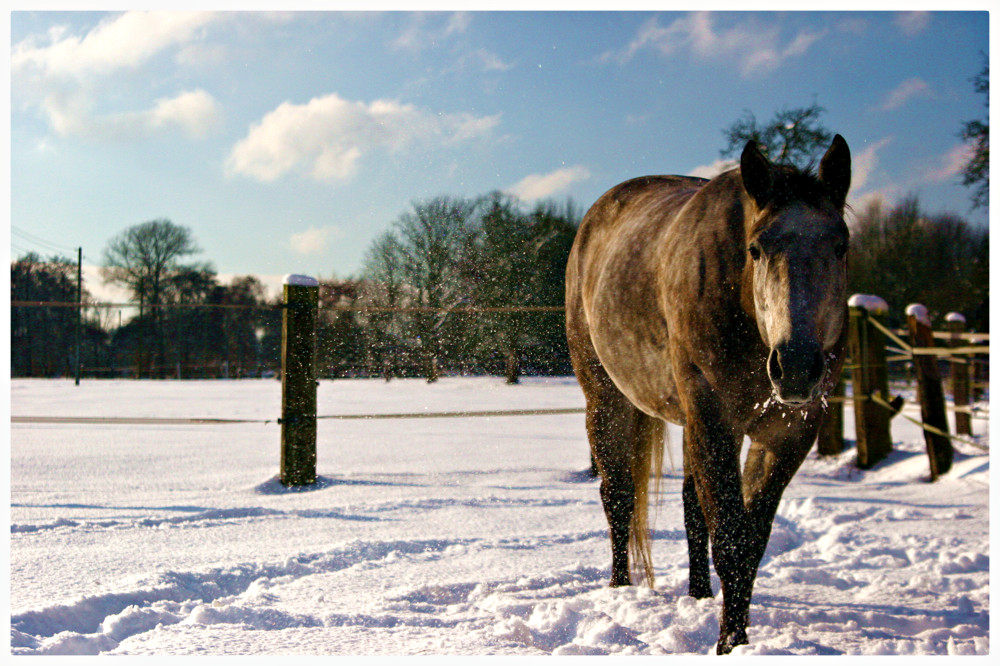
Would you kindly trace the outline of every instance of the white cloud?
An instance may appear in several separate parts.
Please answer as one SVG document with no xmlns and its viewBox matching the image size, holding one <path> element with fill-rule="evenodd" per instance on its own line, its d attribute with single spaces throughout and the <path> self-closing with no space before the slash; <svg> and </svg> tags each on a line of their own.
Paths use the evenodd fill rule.
<svg viewBox="0 0 1000 666">
<path fill-rule="evenodd" d="M 707 12 L 694 12 L 677 19 L 664 29 L 654 17 L 641 26 L 635 38 L 619 53 L 606 53 L 602 58 L 627 62 L 641 50 L 649 48 L 668 56 L 686 49 L 699 58 L 714 59 L 726 58 L 737 63 L 744 75 L 769 71 L 774 69 L 787 59 L 805 54 L 811 46 L 825 35 L 826 31 L 818 32 L 800 31 L 785 45 L 781 45 L 780 30 L 776 24 L 768 26 L 754 23 L 739 24 L 727 30 L 717 30 L 713 24 L 715 15 Z"/>
<path fill-rule="evenodd" d="M 895 88 L 886 94 L 882 102 L 877 108 L 881 111 L 889 111 L 894 110 L 902 106 L 912 99 L 920 97 L 929 97 L 932 93 L 930 86 L 922 79 L 918 77 L 914 77 L 902 82 Z"/>
<path fill-rule="evenodd" d="M 575 182 L 588 179 L 591 174 L 585 166 L 578 165 L 571 167 L 565 167 L 546 174 L 531 174 L 506 190 L 520 199 L 528 202 L 547 197 L 565 189 Z"/>
<path fill-rule="evenodd" d="M 102 135 L 106 138 L 124 138 L 148 135 L 160 130 L 176 127 L 181 129 L 191 136 L 197 138 L 204 136 L 219 120 L 221 116 L 220 107 L 211 95 L 200 89 L 182 93 L 176 97 L 157 100 L 152 108 L 145 111 L 113 115 L 95 120 L 87 131 L 88 136 Z"/>
<path fill-rule="evenodd" d="M 909 36 L 913 36 L 920 33 L 928 27 L 931 19 L 930 11 L 910 11 L 897 14 L 894 20 L 895 24 L 900 31 Z"/>
<path fill-rule="evenodd" d="M 513 68 L 513 64 L 505 61 L 496 54 L 485 49 L 480 48 L 464 52 L 461 56 L 456 56 L 448 66 L 441 70 L 441 74 L 450 74 L 469 71 L 487 73 L 505 72 Z M 420 81 L 413 82 L 414 87 L 418 87 Z"/>
<path fill-rule="evenodd" d="M 193 136 L 200 136 L 205 134 L 215 123 L 220 116 L 219 106 L 212 96 L 200 89 L 190 92 L 185 92 L 173 98 L 158 100 L 154 108 L 144 115 L 148 117 L 147 124 L 154 128 L 176 125 L 182 128 Z"/>
<path fill-rule="evenodd" d="M 514 66 L 504 61 L 497 55 L 484 49 L 477 49 L 471 56 L 479 61 L 482 67 L 483 71 L 507 71 Z"/>
<path fill-rule="evenodd" d="M 501 72 L 510 70 L 514 65 L 505 61 L 497 54 L 484 48 L 474 48 L 465 40 L 456 39 L 467 31 L 472 21 L 472 13 L 460 11 L 449 14 L 437 12 L 417 12 L 410 15 L 405 28 L 390 44 L 391 49 L 416 54 L 429 47 L 441 47 L 447 44 L 452 54 L 451 63 L 443 69 L 443 73 L 452 73 L 470 69 L 485 72 Z"/>
<path fill-rule="evenodd" d="M 904 195 L 904 190 L 899 186 L 892 185 L 878 189 L 855 196 L 852 192 L 849 196 L 849 204 L 850 208 L 845 215 L 849 224 L 871 206 L 878 205 L 884 209 L 894 206 Z"/>
<path fill-rule="evenodd" d="M 141 111 L 110 114 L 101 116 L 90 113 L 93 101 L 84 94 L 61 94 L 53 91 L 41 104 L 48 117 L 51 128 L 60 136 L 77 136 L 92 141 L 117 141 L 139 138 L 174 128 L 180 129 L 193 138 L 201 138 L 220 122 L 221 108 L 214 98 L 202 89 L 180 93 L 175 97 L 156 100 L 151 108 Z"/>
<path fill-rule="evenodd" d="M 91 140 L 116 140 L 139 137 L 166 129 L 179 128 L 194 137 L 201 137 L 217 123 L 221 115 L 218 103 L 204 90 L 183 91 L 173 96 L 156 100 L 146 110 L 99 114 L 93 113 L 99 99 L 104 104 L 109 98 L 121 97 L 122 72 L 139 71 L 153 58 L 171 48 L 182 48 L 198 39 L 204 27 L 219 18 L 212 12 L 126 12 L 104 20 L 83 36 L 70 34 L 65 27 L 52 28 L 45 36 L 32 36 L 13 46 L 11 58 L 12 94 L 23 104 L 40 107 L 46 117 L 52 130 L 60 136 L 81 136 Z M 113 87 L 116 95 L 109 95 L 108 90 Z"/>
<path fill-rule="evenodd" d="M 226 47 L 218 44 L 208 44 L 199 42 L 185 45 L 178 50 L 174 60 L 180 67 L 202 68 L 218 66 L 224 64 L 229 58 L 230 52 Z"/>
<path fill-rule="evenodd" d="M 440 117 L 445 125 L 453 126 L 453 131 L 450 137 L 445 138 L 450 143 L 465 141 L 489 134 L 495 128 L 499 125 L 500 115 L 478 117 L 463 113 Z"/>
<path fill-rule="evenodd" d="M 962 143 L 956 145 L 939 158 L 938 166 L 929 170 L 925 175 L 926 182 L 940 182 L 948 180 L 960 174 L 973 156 L 974 150 L 971 144 Z"/>
<path fill-rule="evenodd" d="M 326 246 L 328 241 L 339 236 L 342 232 L 336 227 L 329 226 L 320 228 L 311 227 L 305 231 L 295 234 L 290 237 L 289 244 L 291 248 L 295 253 L 303 255 L 318 255 L 326 252 Z"/>
<path fill-rule="evenodd" d="M 459 11 L 451 14 L 445 29 L 445 34 L 448 35 L 456 33 L 464 33 L 468 28 L 471 23 L 472 15 L 466 11 Z"/>
<path fill-rule="evenodd" d="M 867 182 L 871 174 L 878 164 L 878 152 L 893 141 L 893 137 L 887 137 L 867 147 L 859 153 L 853 156 L 852 163 L 852 179 L 851 188 L 856 191 L 860 190 Z"/>
<path fill-rule="evenodd" d="M 457 12 L 450 14 L 445 17 L 435 12 L 427 13 L 421 12 L 412 14 L 405 29 L 391 44 L 394 49 L 414 52 L 418 52 L 429 46 L 436 45 L 443 40 L 457 34 L 464 33 L 469 27 L 472 17 L 468 12 Z"/>
<path fill-rule="evenodd" d="M 688 173 L 689 176 L 711 179 L 719 175 L 724 172 L 737 167 L 739 162 L 732 160 L 724 160 L 720 159 L 708 165 L 697 166 Z"/>
<path fill-rule="evenodd" d="M 378 149 L 396 151 L 418 141 L 430 141 L 447 144 L 464 141 L 488 134 L 499 122 L 499 116 L 477 117 L 467 114 L 438 114 L 392 100 L 377 100 L 369 104 L 346 100 L 335 94 L 329 94 L 300 105 L 285 102 L 250 128 L 248 135 L 234 146 L 227 161 L 226 170 L 229 175 L 243 175 L 269 183 L 294 169 L 316 180 L 340 180 L 356 174 L 358 160 L 365 154 Z"/>
<path fill-rule="evenodd" d="M 200 29 L 217 18 L 213 12 L 155 12 L 137 11 L 124 13 L 102 21 L 85 36 L 66 36 L 66 28 L 55 28 L 49 31 L 49 45 L 38 47 L 36 38 L 28 38 L 12 48 L 11 65 L 13 70 L 32 68 L 46 77 L 72 77 L 78 79 L 91 76 L 105 76 L 124 69 L 135 69 L 166 48 L 192 40 Z"/>
</svg>

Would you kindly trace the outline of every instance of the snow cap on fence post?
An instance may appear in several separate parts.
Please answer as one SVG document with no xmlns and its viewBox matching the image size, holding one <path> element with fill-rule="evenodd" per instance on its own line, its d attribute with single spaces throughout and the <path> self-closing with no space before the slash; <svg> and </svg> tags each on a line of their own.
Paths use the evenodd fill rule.
<svg viewBox="0 0 1000 666">
<path fill-rule="evenodd" d="M 905 312 L 908 317 L 913 316 L 919 322 L 929 327 L 931 326 L 931 322 L 927 308 L 923 305 L 919 303 L 915 303 L 908 305 Z"/>
<path fill-rule="evenodd" d="M 284 277 L 283 282 L 284 285 L 311 287 L 317 287 L 319 283 L 317 279 L 310 276 L 299 274 L 289 274 Z"/>
<path fill-rule="evenodd" d="M 854 294 L 848 300 L 848 306 L 864 309 L 871 314 L 880 315 L 888 314 L 888 305 L 885 300 L 878 296 L 865 294 Z"/>
<path fill-rule="evenodd" d="M 949 312 L 945 317 L 945 322 L 960 322 L 965 323 L 966 319 L 962 313 L 956 312 Z"/>
</svg>

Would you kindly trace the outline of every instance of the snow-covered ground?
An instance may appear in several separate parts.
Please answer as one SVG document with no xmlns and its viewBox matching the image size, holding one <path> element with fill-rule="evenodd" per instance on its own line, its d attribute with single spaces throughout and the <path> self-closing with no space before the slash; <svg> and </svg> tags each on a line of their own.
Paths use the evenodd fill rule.
<svg viewBox="0 0 1000 666">
<path fill-rule="evenodd" d="M 610 548 L 596 482 L 585 473 L 589 463 L 583 414 L 319 421 L 317 485 L 308 491 L 289 492 L 276 482 L 280 446 L 278 381 L 73 381 L 11 380 L 11 416 L 191 417 L 251 420 L 235 424 L 93 424 L 11 423 L 10 570 L 11 651 L 15 654 L 410 655 L 714 653 L 720 597 L 698 601 L 687 596 L 687 559 L 680 498 L 680 431 L 672 426 L 655 530 L 656 587 L 609 588 Z M 899 417 L 893 422 L 894 454 L 872 471 L 855 469 L 853 446 L 835 460 L 810 456 L 785 494 L 754 592 L 748 645 L 736 649 L 742 654 L 986 654 L 989 649 L 989 454 L 960 444 L 952 472 L 930 485 L 923 440 L 917 427 Z M 495 378 L 446 378 L 431 386 L 419 380 L 349 380 L 320 382 L 319 411 L 322 415 L 582 407 L 583 398 L 573 379 L 531 379 L 512 387 Z M 978 440 L 986 445 L 988 421 L 976 420 Z M 848 407 L 846 435 L 853 438 L 853 411 Z"/>
</svg>

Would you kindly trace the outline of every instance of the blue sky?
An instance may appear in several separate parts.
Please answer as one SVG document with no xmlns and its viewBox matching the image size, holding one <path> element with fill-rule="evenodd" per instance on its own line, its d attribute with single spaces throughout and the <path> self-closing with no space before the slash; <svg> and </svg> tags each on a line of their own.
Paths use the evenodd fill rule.
<svg viewBox="0 0 1000 666">
<path fill-rule="evenodd" d="M 305 273 L 325 277 L 358 275 L 366 247 L 416 201 L 439 195 L 472 196 L 503 189 L 526 201 L 572 198 L 584 210 L 604 191 L 626 178 L 653 173 L 706 174 L 717 168 L 725 129 L 748 110 L 764 121 L 783 107 L 825 107 L 823 125 L 847 138 L 854 158 L 854 182 L 849 200 L 856 208 L 878 196 L 890 203 L 915 193 L 928 213 L 951 212 L 984 224 L 984 211 L 970 212 L 970 191 L 961 185 L 961 124 L 985 116 L 984 100 L 969 80 L 981 70 L 989 45 L 987 12 L 757 12 L 749 13 L 627 12 L 119 13 L 14 11 L 11 15 L 11 226 L 40 242 L 12 232 L 11 252 L 83 247 L 86 263 L 99 263 L 108 239 L 129 226 L 162 216 L 190 228 L 202 251 L 194 260 L 211 261 L 220 275 Z M 101 293 L 95 275 L 86 286 Z"/>
</svg>

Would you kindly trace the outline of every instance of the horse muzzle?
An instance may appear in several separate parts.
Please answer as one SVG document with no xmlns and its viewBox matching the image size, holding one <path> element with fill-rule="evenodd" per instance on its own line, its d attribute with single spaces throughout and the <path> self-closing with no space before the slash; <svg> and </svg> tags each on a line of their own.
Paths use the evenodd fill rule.
<svg viewBox="0 0 1000 666">
<path fill-rule="evenodd" d="M 780 402 L 791 405 L 802 405 L 817 399 L 821 392 L 821 386 L 826 366 L 822 350 L 818 342 L 811 340 L 791 340 L 777 345 L 771 349 L 767 364 L 767 372 L 773 388 L 773 392 Z"/>
</svg>

